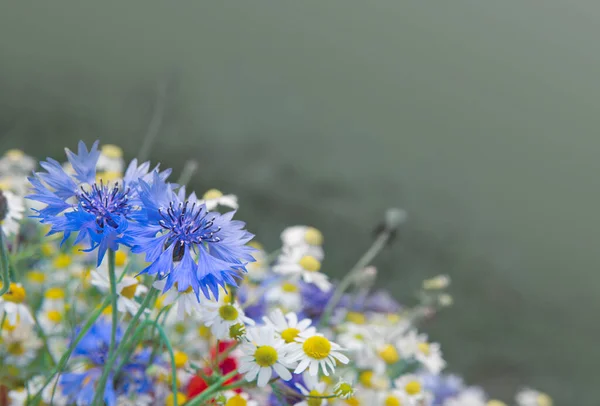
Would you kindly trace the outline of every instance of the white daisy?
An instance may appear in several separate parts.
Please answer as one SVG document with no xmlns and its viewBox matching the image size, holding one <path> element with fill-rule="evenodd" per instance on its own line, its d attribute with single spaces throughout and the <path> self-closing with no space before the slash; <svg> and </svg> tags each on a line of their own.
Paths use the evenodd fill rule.
<svg viewBox="0 0 600 406">
<path fill-rule="evenodd" d="M 16 149 L 9 149 L 0 159 L 0 175 L 13 174 L 28 175 L 35 169 L 36 163 L 35 159 L 27 155 L 23 151 Z"/>
<path fill-rule="evenodd" d="M 237 210 L 238 208 L 237 196 L 233 195 L 234 194 L 224 195 L 220 190 L 214 189 L 210 189 L 204 194 L 202 199 L 198 202 L 206 205 L 207 210 L 211 211 L 215 209 L 220 206 L 228 207 Z"/>
<path fill-rule="evenodd" d="M 207 301 L 203 302 L 203 305 L 207 311 L 202 315 L 202 319 L 205 325 L 211 328 L 212 334 L 218 339 L 222 339 L 229 338 L 231 328 L 237 325 L 241 328 L 246 325 L 254 325 L 254 321 L 251 319 L 245 316 L 244 312 L 237 302 L 231 303 L 225 298 L 222 297 L 220 301 Z"/>
<path fill-rule="evenodd" d="M 533 389 L 528 388 L 524 388 L 517 393 L 516 397 L 516 401 L 518 406 L 552 406 L 553 402 L 550 396 L 546 394 Z"/>
<path fill-rule="evenodd" d="M 300 248 L 306 255 L 310 255 L 321 261 L 323 260 L 324 255 L 322 247 L 323 241 L 323 235 L 319 230 L 313 227 L 300 225 L 286 228 L 281 234 L 281 238 L 284 249 L 287 248 Z"/>
<path fill-rule="evenodd" d="M 20 323 L 13 329 L 3 329 L 1 337 L 1 347 L 4 354 L 4 362 L 8 365 L 12 365 L 18 367 L 23 367 L 28 365 L 36 356 L 37 350 L 42 346 L 42 342 L 38 338 L 33 330 L 31 325 L 24 325 Z"/>
<path fill-rule="evenodd" d="M 321 263 L 319 259 L 306 253 L 303 248 L 291 248 L 289 249 L 284 249 L 279 257 L 278 262 L 273 268 L 273 271 L 282 275 L 292 276 L 292 280 L 296 280 L 301 277 L 305 283 L 314 284 L 323 291 L 329 291 L 332 286 L 326 275 L 320 272 L 321 267 Z"/>
<path fill-rule="evenodd" d="M 424 404 L 430 404 L 433 399 L 433 395 L 431 393 L 424 390 L 422 379 L 419 376 L 411 374 L 406 374 L 401 376 L 394 381 L 394 385 L 397 391 L 412 403 L 420 402 Z"/>
<path fill-rule="evenodd" d="M 307 318 L 299 321 L 297 315 L 291 312 L 284 315 L 280 309 L 276 309 L 269 314 L 269 317 L 262 317 L 265 324 L 273 327 L 276 334 L 287 343 L 294 343 L 299 334 L 304 333 L 309 334 L 313 334 L 317 331 L 314 327 L 310 327 L 312 321 Z"/>
<path fill-rule="evenodd" d="M 446 400 L 443 405 L 446 406 L 486 406 L 487 404 L 485 393 L 479 388 L 470 387 L 464 389 L 453 397 Z"/>
<path fill-rule="evenodd" d="M 0 190 L 0 221 L 1 229 L 7 237 L 18 233 L 21 219 L 23 219 L 23 213 L 25 209 L 24 203 L 22 198 L 7 190 Z"/>
<path fill-rule="evenodd" d="M 302 297 L 300 291 L 300 289 L 296 283 L 288 282 L 283 282 L 281 283 L 277 283 L 266 291 L 265 298 L 268 303 L 272 305 L 277 305 L 288 311 L 296 312 L 302 309 Z"/>
<path fill-rule="evenodd" d="M 244 392 L 238 393 L 233 391 L 229 390 L 224 392 L 224 396 L 226 401 L 224 406 L 259 406 L 258 402 L 249 398 L 249 394 Z"/>
<path fill-rule="evenodd" d="M 34 323 L 34 320 L 28 307 L 23 303 L 26 297 L 26 292 L 23 286 L 19 283 L 10 283 L 9 290 L 4 295 L 0 296 L 0 318 L 4 312 L 5 313 L 9 324 L 15 326 L 18 321 L 24 325 L 30 325 Z"/>
<path fill-rule="evenodd" d="M 291 379 L 292 375 L 288 368 L 292 368 L 285 351 L 285 342 L 280 338 L 276 337 L 275 332 L 272 326 L 261 326 L 263 327 L 252 328 L 248 330 L 247 335 L 248 342 L 242 344 L 240 348 L 244 355 L 239 359 L 240 364 L 238 370 L 241 374 L 245 374 L 245 379 L 250 382 L 257 379 L 257 386 L 262 387 L 266 386 L 271 378 L 274 370 L 278 374 L 280 378 L 286 381 Z"/>
<path fill-rule="evenodd" d="M 429 343 L 426 334 L 418 334 L 416 330 L 411 330 L 397 341 L 397 346 L 401 356 L 405 358 L 414 358 L 422 364 L 433 374 L 439 374 L 442 369 L 446 366 L 446 363 L 442 357 L 440 346 L 438 343 Z"/>
<path fill-rule="evenodd" d="M 328 367 L 332 373 L 335 369 L 335 365 L 337 361 L 346 364 L 350 361 L 345 355 L 340 352 L 342 349 L 339 345 L 327 339 L 326 337 L 311 330 L 298 335 L 295 343 L 288 344 L 289 347 L 290 361 L 300 361 L 294 372 L 298 374 L 308 369 L 310 376 L 318 375 L 320 368 L 325 375 L 329 375 Z"/>
<path fill-rule="evenodd" d="M 115 145 L 109 144 L 103 144 L 100 149 L 100 154 L 97 163 L 96 168 L 98 172 L 106 172 L 118 174 L 122 174 L 124 169 L 123 150 L 119 147 Z"/>
<path fill-rule="evenodd" d="M 63 333 L 65 330 L 65 326 L 64 322 L 65 316 L 64 311 L 56 310 L 53 309 L 45 310 L 42 309 L 38 314 L 38 321 L 41 327 L 46 335 L 55 335 Z"/>
<path fill-rule="evenodd" d="M 161 306 L 173 305 L 173 307 L 176 312 L 176 320 L 180 321 L 184 319 L 186 315 L 197 318 L 200 317 L 203 311 L 201 305 L 198 300 L 198 296 L 194 293 L 191 286 L 186 290 L 180 293 L 176 288 L 168 290 L 162 297 L 161 302 Z M 158 280 L 153 283 L 153 287 L 162 292 L 166 283 L 166 279 Z"/>
<path fill-rule="evenodd" d="M 377 399 L 377 405 L 411 405 L 411 400 L 406 394 L 403 390 L 393 389 L 394 390 L 380 391 L 375 392 L 375 396 Z"/>
<path fill-rule="evenodd" d="M 322 397 L 331 395 L 327 390 L 327 386 L 325 382 L 319 382 L 318 379 L 306 379 L 304 381 L 305 385 L 297 384 L 295 385 L 306 398 L 303 400 L 294 404 L 294 406 L 326 406 L 328 403 L 328 399 L 322 399 L 319 401 L 318 397 Z"/>
<path fill-rule="evenodd" d="M 124 276 L 122 280 L 117 283 L 116 289 L 118 297 L 117 302 L 117 308 L 119 312 L 127 312 L 133 315 L 135 315 L 139 309 L 140 305 L 134 298 L 139 295 L 147 292 L 148 291 L 147 287 L 139 283 L 138 279 L 128 276 Z M 92 285 L 96 286 L 103 292 L 110 292 L 110 282 L 107 269 L 99 268 L 97 270 L 91 271 Z"/>
</svg>

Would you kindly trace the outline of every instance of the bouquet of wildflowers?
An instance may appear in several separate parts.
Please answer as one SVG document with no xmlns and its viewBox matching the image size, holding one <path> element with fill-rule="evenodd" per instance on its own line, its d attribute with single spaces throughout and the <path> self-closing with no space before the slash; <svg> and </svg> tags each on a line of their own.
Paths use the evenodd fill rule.
<svg viewBox="0 0 600 406">
<path fill-rule="evenodd" d="M 390 241 L 406 216 L 402 210 L 389 210 L 373 244 L 339 283 L 333 281 L 320 269 L 324 256 L 322 232 L 311 226 L 292 226 L 281 232 L 282 247 L 268 253 L 236 217 L 237 197 L 212 189 L 200 196 L 185 189 L 186 180 L 170 181 L 171 171 L 136 160 L 125 166 L 120 148 L 110 145 L 88 147 L 80 141 L 76 154 L 67 148 L 64 163 L 49 158 L 38 165 L 21 151 L 10 150 L 0 160 L 0 329 L 0 405 L 132 405 L 315 406 L 334 405 L 405 406 L 501 406 L 507 403 L 489 399 L 481 389 L 465 386 L 457 376 L 446 373 L 440 345 L 417 331 L 419 322 L 452 303 L 448 277 L 440 276 L 424 281 L 418 306 L 403 307 L 386 292 L 372 289 L 377 271 L 369 264 Z M 518 406 L 551 406 L 548 395 L 524 388 L 515 398 Z"/>
</svg>

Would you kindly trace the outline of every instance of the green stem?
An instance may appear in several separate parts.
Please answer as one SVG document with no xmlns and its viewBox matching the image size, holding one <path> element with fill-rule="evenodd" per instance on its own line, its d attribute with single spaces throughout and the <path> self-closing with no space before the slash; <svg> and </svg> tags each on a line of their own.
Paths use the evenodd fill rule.
<svg viewBox="0 0 600 406">
<path fill-rule="evenodd" d="M 332 298 L 327 303 L 319 324 L 322 326 L 327 324 L 335 307 L 341 299 L 344 293 L 352 283 L 358 274 L 368 265 L 372 262 L 372 261 L 386 245 L 391 235 L 392 234 L 386 229 L 381 232 L 371 246 L 356 263 L 355 265 L 342 280 L 337 287 Z"/>
<path fill-rule="evenodd" d="M 222 384 L 237 374 L 237 370 L 233 371 L 217 380 L 216 382 L 203 391 L 203 392 L 186 403 L 184 406 L 194 406 L 201 405 L 205 401 L 211 399 L 213 395 L 225 389 L 225 388 Z"/>
<path fill-rule="evenodd" d="M 94 311 L 82 328 L 67 350 L 62 356 L 53 372 L 47 379 L 42 387 L 38 391 L 32 401 L 26 404 L 38 405 L 41 399 L 42 393 L 43 391 L 51 381 L 58 373 L 62 372 L 68 361 L 74 349 L 102 313 L 102 312 L 109 304 L 109 300 L 107 297 L 100 307 Z"/>
<path fill-rule="evenodd" d="M 4 295 L 8 291 L 10 287 L 9 264 L 8 256 L 6 247 L 4 239 L 4 234 L 0 227 L 0 266 L 2 269 L 2 286 L 0 289 L 0 296 Z"/>
</svg>

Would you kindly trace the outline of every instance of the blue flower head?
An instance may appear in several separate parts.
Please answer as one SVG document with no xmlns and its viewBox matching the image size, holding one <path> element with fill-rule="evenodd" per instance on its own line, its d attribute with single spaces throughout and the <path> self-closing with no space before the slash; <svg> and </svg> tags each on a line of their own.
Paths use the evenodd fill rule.
<svg viewBox="0 0 600 406">
<path fill-rule="evenodd" d="M 36 173 L 29 179 L 33 187 L 33 193 L 27 198 L 46 204 L 44 208 L 36 210 L 40 222 L 51 226 L 49 234 L 63 233 L 63 242 L 73 233 L 78 234 L 74 243 L 85 242 L 90 244 L 89 251 L 98 248 L 98 265 L 101 263 L 107 249 L 117 250 L 119 245 L 123 241 L 122 237 L 134 215 L 133 208 L 137 200 L 137 187 L 140 180 L 145 178 L 149 181 L 149 162 L 138 165 L 136 160 L 131 162 L 122 181 L 108 184 L 96 181 L 96 167 L 99 156 L 98 142 L 94 143 L 89 151 L 84 143 L 80 140 L 77 155 L 66 148 L 67 158 L 73 169 L 73 174 L 67 173 L 57 161 L 50 158 L 40 164 L 45 171 Z M 160 179 L 164 179 L 170 174 L 169 170 L 160 174 Z"/>
<path fill-rule="evenodd" d="M 246 270 L 246 264 L 255 260 L 251 253 L 255 250 L 246 245 L 254 236 L 244 229 L 246 223 L 233 219 L 234 211 L 223 214 L 208 211 L 204 204 L 200 203 L 193 194 L 186 198 L 184 187 L 175 193 L 171 184 L 167 183 L 156 172 L 151 184 L 141 179 L 139 196 L 142 208 L 138 217 L 138 222 L 132 226 L 128 234 L 133 253 L 145 253 L 146 259 L 151 264 L 141 272 L 166 279 L 164 292 L 175 286 L 180 293 L 191 287 L 198 297 L 200 291 L 209 299 L 211 294 L 218 299 L 219 287 L 237 286 L 237 281 Z"/>
</svg>

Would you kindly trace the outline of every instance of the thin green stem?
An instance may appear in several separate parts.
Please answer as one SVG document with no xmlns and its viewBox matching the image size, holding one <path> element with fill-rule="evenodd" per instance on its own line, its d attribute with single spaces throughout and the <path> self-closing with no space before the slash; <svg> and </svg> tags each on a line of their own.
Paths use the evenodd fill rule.
<svg viewBox="0 0 600 406">
<path fill-rule="evenodd" d="M 51 381 L 58 373 L 62 372 L 68 361 L 73 351 L 77 345 L 89 330 L 101 314 L 104 309 L 108 306 L 110 302 L 108 298 L 106 298 L 100 307 L 94 311 L 88 319 L 65 353 L 61 357 L 56 367 L 52 373 L 47 379 L 42 387 L 38 391 L 33 399 L 26 404 L 38 405 L 41 399 L 42 393 L 43 391 Z"/>
<path fill-rule="evenodd" d="M 342 280 L 337 287 L 332 298 L 328 301 L 320 321 L 319 325 L 326 325 L 335 307 L 341 299 L 344 293 L 350 286 L 353 282 L 358 274 L 368 265 L 369 265 L 372 261 L 386 245 L 391 235 L 387 229 L 380 233 L 369 249 L 367 250 L 354 266 Z"/>
<path fill-rule="evenodd" d="M 200 405 L 207 400 L 211 399 L 217 393 L 224 390 L 225 388 L 222 384 L 237 374 L 237 369 L 222 377 L 206 389 L 199 395 L 187 402 L 184 406 L 195 406 Z"/>
<path fill-rule="evenodd" d="M 0 266 L 2 269 L 2 286 L 0 289 L 0 296 L 4 295 L 8 291 L 10 287 L 9 265 L 9 261 L 6 247 L 4 239 L 4 234 L 0 227 Z"/>
</svg>

